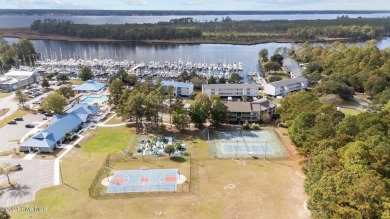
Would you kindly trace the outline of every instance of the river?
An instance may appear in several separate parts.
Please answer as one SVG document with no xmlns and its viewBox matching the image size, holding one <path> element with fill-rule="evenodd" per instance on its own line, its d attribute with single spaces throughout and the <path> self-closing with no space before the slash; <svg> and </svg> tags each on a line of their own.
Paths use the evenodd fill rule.
<svg viewBox="0 0 390 219">
<path fill-rule="evenodd" d="M 220 22 L 223 16 L 224 17 L 228 16 L 234 20 L 261 20 L 265 21 L 272 20 L 306 20 L 329 19 L 335 19 L 339 16 L 346 15 L 351 18 L 356 18 L 360 17 L 365 18 L 381 18 L 390 17 L 390 13 L 371 13 L 367 14 L 269 14 L 247 15 L 209 15 L 185 16 L 187 15 L 179 16 L 84 16 L 62 15 L 0 15 L 0 28 L 29 27 L 34 20 L 52 19 L 69 20 L 75 23 L 90 24 L 113 24 L 136 23 L 156 23 L 162 21 L 168 21 L 172 19 L 187 17 L 191 17 L 199 21 L 213 21 L 217 18 Z"/>
<path fill-rule="evenodd" d="M 67 59 L 72 58 L 95 59 L 132 60 L 138 62 L 160 61 L 160 62 L 181 60 L 185 62 L 189 61 L 194 62 L 221 63 L 235 63 L 242 62 L 244 66 L 244 71 L 257 71 L 257 65 L 258 52 L 265 47 L 271 56 L 278 47 L 285 47 L 289 48 L 293 45 L 296 47 L 298 45 L 287 43 L 264 43 L 253 45 L 210 44 L 154 44 L 144 43 L 122 42 L 75 42 L 63 41 L 41 40 L 31 40 L 35 47 L 36 51 L 40 53 L 46 58 Z M 377 47 L 380 49 L 390 47 L 390 36 L 377 41 Z M 19 40 L 16 38 L 4 38 L 10 43 L 14 43 Z M 365 44 L 362 42 L 348 42 L 345 44 Z M 328 45 L 331 43 L 325 42 L 317 43 L 312 44 Z"/>
</svg>

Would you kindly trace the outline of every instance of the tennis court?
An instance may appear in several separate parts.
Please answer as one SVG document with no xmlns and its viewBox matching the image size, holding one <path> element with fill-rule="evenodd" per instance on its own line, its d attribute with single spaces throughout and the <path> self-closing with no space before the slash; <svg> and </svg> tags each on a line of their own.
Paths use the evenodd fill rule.
<svg viewBox="0 0 390 219">
<path fill-rule="evenodd" d="M 227 131 L 210 133 L 210 138 L 209 143 L 211 156 L 223 158 L 229 158 L 238 157 L 242 158 L 254 156 L 264 157 L 271 158 L 281 158 L 285 157 L 285 152 L 284 148 L 282 144 L 279 140 L 276 135 L 272 130 L 265 129 L 258 131 L 241 130 L 233 131 Z"/>
<path fill-rule="evenodd" d="M 173 192 L 177 190 L 177 183 L 179 175 L 178 169 L 148 169 L 144 170 L 119 170 L 115 172 L 107 188 L 106 193 L 122 193 L 145 192 L 159 192 L 166 191 Z"/>
</svg>

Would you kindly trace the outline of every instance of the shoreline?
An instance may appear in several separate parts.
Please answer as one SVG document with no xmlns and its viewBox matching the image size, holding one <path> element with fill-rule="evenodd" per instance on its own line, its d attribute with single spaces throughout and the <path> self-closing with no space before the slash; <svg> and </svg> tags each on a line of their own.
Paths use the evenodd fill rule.
<svg viewBox="0 0 390 219">
<path fill-rule="evenodd" d="M 49 40 L 56 41 L 79 42 L 92 42 L 96 43 L 100 42 L 109 43 L 126 43 L 124 42 L 133 43 L 156 44 L 219 44 L 242 45 L 254 45 L 268 43 L 302 43 L 308 41 L 312 43 L 315 42 L 319 43 L 322 42 L 340 42 L 353 41 L 360 42 L 350 38 L 330 38 L 314 40 L 295 40 L 282 38 L 278 38 L 266 40 L 255 40 L 243 42 L 239 41 L 223 41 L 225 40 L 216 41 L 207 39 L 185 40 L 139 40 L 141 41 L 127 40 L 104 39 L 98 38 L 90 38 L 92 39 L 74 37 L 57 35 L 45 35 L 33 32 L 28 28 L 8 28 L 4 29 L 0 29 L 0 37 L 5 38 L 25 38 L 29 40 Z"/>
</svg>

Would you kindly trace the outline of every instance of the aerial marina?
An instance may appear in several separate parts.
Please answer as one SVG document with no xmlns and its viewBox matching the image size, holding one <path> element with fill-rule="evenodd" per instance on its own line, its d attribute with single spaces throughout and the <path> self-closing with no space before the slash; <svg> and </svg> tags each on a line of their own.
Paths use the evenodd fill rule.
<svg viewBox="0 0 390 219">
<path fill-rule="evenodd" d="M 138 63 L 134 61 L 125 60 L 121 61 L 117 61 L 112 59 L 94 59 L 90 60 L 82 59 L 65 59 L 61 60 L 51 59 L 47 59 L 43 60 L 39 60 L 35 61 L 35 70 L 55 74 L 66 74 L 72 77 L 76 77 L 77 74 L 83 66 L 88 66 L 94 74 L 96 79 L 104 81 L 109 77 L 113 75 L 122 67 L 127 73 L 136 75 L 138 77 L 147 77 L 145 76 L 156 77 L 160 76 L 165 79 L 175 79 L 186 70 L 189 73 L 194 72 L 198 75 L 207 78 L 211 77 L 228 79 L 232 73 L 236 73 L 243 74 L 244 68 L 242 62 L 232 63 L 217 63 L 195 62 L 188 61 L 184 62 L 180 60 L 176 61 L 164 61 L 166 62 L 152 61 L 147 62 L 143 61 Z"/>
</svg>

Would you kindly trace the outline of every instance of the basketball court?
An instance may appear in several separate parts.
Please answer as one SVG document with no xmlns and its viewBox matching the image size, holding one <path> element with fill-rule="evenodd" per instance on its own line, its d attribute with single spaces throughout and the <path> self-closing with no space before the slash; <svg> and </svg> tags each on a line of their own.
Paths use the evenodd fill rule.
<svg viewBox="0 0 390 219">
<path fill-rule="evenodd" d="M 177 190 L 177 185 L 180 180 L 180 174 L 178 169 L 147 169 L 145 170 L 121 170 L 115 171 L 114 175 L 110 179 L 106 192 L 107 193 L 121 193 L 144 192 L 162 192 L 164 191 L 173 192 Z"/>
</svg>

